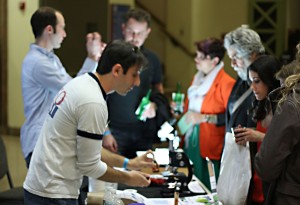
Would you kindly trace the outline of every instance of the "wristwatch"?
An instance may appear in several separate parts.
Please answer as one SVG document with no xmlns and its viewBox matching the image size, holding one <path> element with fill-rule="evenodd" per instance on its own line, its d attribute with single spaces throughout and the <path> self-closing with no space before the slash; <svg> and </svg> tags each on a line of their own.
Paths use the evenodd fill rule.
<svg viewBox="0 0 300 205">
<path fill-rule="evenodd" d="M 217 122 L 217 115 L 213 114 L 209 114 L 205 115 L 206 122 L 209 123 L 216 124 Z"/>
</svg>

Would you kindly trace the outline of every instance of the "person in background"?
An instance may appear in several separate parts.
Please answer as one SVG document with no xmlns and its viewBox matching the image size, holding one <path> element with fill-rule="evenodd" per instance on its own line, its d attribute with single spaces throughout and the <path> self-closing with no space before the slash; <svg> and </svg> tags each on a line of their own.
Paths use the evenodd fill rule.
<svg viewBox="0 0 300 205">
<path fill-rule="evenodd" d="M 108 95 L 115 91 L 122 95 L 126 95 L 135 86 L 139 86 L 140 82 L 139 74 L 145 64 L 146 60 L 142 53 L 137 48 L 126 42 L 118 40 L 112 42 L 106 46 L 100 59 L 99 64 L 95 73 L 88 73 L 72 80 L 61 89 L 53 100 L 52 105 L 41 131 L 40 135 L 33 153 L 31 163 L 24 183 L 25 195 L 25 204 L 29 205 L 72 204 L 78 205 L 77 199 L 83 175 L 111 182 L 117 182 L 132 186 L 138 186 L 142 187 L 150 185 L 149 175 L 140 172 L 134 171 L 125 172 L 116 170 L 108 166 L 101 159 L 102 137 L 108 122 L 108 114 L 106 100 Z"/>
<path fill-rule="evenodd" d="M 215 38 L 210 38 L 195 43 L 197 50 L 197 56 L 195 57 L 195 61 L 197 72 L 194 76 L 191 85 L 188 89 L 187 94 L 187 99 L 185 103 L 185 120 L 187 124 L 192 124 L 193 126 L 185 135 L 185 152 L 193 163 L 194 169 L 194 174 L 210 189 L 210 183 L 206 157 L 207 157 L 213 162 L 215 170 L 216 178 L 218 178 L 220 164 L 220 160 L 224 141 L 225 131 L 225 113 L 226 107 L 231 90 L 235 82 L 236 81 L 224 71 L 224 67 L 223 58 L 225 54 L 225 49 L 223 45 L 223 41 Z"/>
<path fill-rule="evenodd" d="M 274 114 L 277 107 L 278 100 L 282 97 L 282 91 L 284 88 L 284 82 L 288 76 L 294 75 L 300 72 L 300 65 L 297 60 L 295 60 L 291 62 L 282 66 L 282 67 L 275 75 L 276 79 L 280 81 L 281 87 L 278 88 L 272 91 L 268 96 L 270 100 L 272 108 L 272 111 Z"/>
<path fill-rule="evenodd" d="M 280 82 L 282 87 L 283 85 L 284 87 L 284 82 L 286 79 L 288 77 L 292 75 L 298 74 L 300 71 L 300 66 L 298 61 L 297 60 L 293 60 L 293 61 L 283 66 L 276 74 L 276 80 L 277 78 Z"/>
<path fill-rule="evenodd" d="M 161 64 L 157 56 L 143 45 L 145 41 L 148 37 L 151 31 L 150 24 L 151 18 L 148 12 L 141 9 L 131 9 L 126 13 L 124 22 L 122 25 L 122 29 L 124 40 L 139 48 L 148 60 L 148 64 L 144 72 L 140 74 L 141 83 L 139 87 L 135 87 L 129 94 L 124 97 L 114 93 L 108 99 L 109 118 L 110 122 L 107 130 L 104 135 L 103 146 L 111 151 L 119 153 L 129 158 L 132 158 L 136 156 L 136 151 L 152 149 L 153 141 L 157 134 L 156 124 L 158 116 L 156 115 L 165 112 L 164 103 L 159 103 L 160 101 L 164 101 L 162 78 L 162 69 Z M 142 99 L 147 93 L 152 88 L 151 101 L 150 105 L 144 115 L 147 119 L 145 122 L 139 120 L 135 113 Z M 155 103 L 152 97 L 155 93 L 158 99 Z"/>
<path fill-rule="evenodd" d="M 277 109 L 266 134 L 259 151 L 255 158 L 255 166 L 258 176 L 260 176 L 262 180 L 271 183 L 266 201 L 266 205 L 296 204 L 300 204 L 300 194 L 299 190 L 300 184 L 300 131 L 300 81 L 300 73 L 298 72 L 288 77 L 285 81 L 281 99 L 279 100 Z M 297 62 L 300 63 L 300 44 L 298 44 Z M 299 67 L 299 64 L 293 64 Z"/>
<path fill-rule="evenodd" d="M 256 127 L 256 123 L 252 119 L 251 115 L 248 115 L 247 111 L 251 106 L 253 95 L 252 91 L 247 81 L 248 72 L 247 69 L 251 63 L 253 63 L 260 55 L 264 54 L 265 50 L 258 33 L 251 29 L 246 26 L 241 26 L 230 32 L 225 35 L 224 42 L 224 46 L 231 61 L 231 65 L 238 75 L 237 80 L 230 94 L 226 110 L 225 117 L 226 132 L 231 132 L 231 128 L 238 127 L 239 125 L 243 127 Z M 249 205 L 259 201 L 259 200 L 252 198 L 253 194 L 253 177 L 250 184 L 250 185 L 247 203 Z M 256 147 L 256 143 L 250 143 L 251 160 L 253 163 Z"/>
<path fill-rule="evenodd" d="M 279 71 L 281 67 L 281 63 L 274 57 L 270 55 L 263 55 L 253 62 L 248 68 L 249 72 L 249 76 L 248 76 L 250 85 L 255 97 L 252 103 L 252 107 L 248 110 L 249 114 L 252 118 L 257 124 L 255 128 L 240 127 L 234 130 L 235 134 L 236 143 L 240 145 L 246 145 L 247 141 L 256 143 L 256 153 L 259 149 L 261 144 L 265 136 L 265 134 L 271 121 L 273 116 L 272 105 L 276 103 L 278 99 L 273 98 L 273 104 L 268 96 L 270 92 L 280 87 L 280 81 L 275 78 L 275 74 Z M 253 190 L 253 198 L 260 199 L 261 203 L 264 202 L 269 188 L 269 184 L 261 181 L 254 169 L 253 178 L 254 183 Z"/>
<path fill-rule="evenodd" d="M 43 124 L 51 105 L 52 100 L 59 90 L 68 82 L 73 78 L 67 73 L 60 60 L 54 53 L 54 49 L 59 49 L 63 41 L 67 35 L 65 29 L 65 21 L 61 12 L 49 7 L 42 7 L 35 11 L 31 18 L 31 26 L 36 41 L 30 45 L 30 49 L 23 61 L 22 66 L 22 91 L 24 107 L 24 112 L 26 120 L 21 128 L 21 144 L 24 157 L 28 169 L 34 148 L 39 136 Z M 103 43 L 101 43 L 101 37 L 99 33 L 89 33 L 86 37 L 87 41 L 86 46 L 88 55 L 82 67 L 78 73 L 78 75 L 95 70 L 101 53 Z"/>
</svg>

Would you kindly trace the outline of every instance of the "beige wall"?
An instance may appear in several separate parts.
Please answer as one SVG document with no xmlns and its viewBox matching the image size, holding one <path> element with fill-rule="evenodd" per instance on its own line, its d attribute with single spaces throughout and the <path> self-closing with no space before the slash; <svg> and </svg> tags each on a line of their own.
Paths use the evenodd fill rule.
<svg viewBox="0 0 300 205">
<path fill-rule="evenodd" d="M 38 0 L 34 0 L 26 1 L 26 11 L 19 11 L 19 0 L 7 0 L 8 6 L 8 48 L 8 126 L 15 128 L 19 128 L 22 124 L 24 120 L 23 113 L 23 107 L 21 89 L 21 65 L 22 61 L 28 50 L 30 43 L 34 40 L 29 22 L 32 14 L 38 7 Z"/>
<path fill-rule="evenodd" d="M 86 49 L 86 34 L 90 32 L 94 32 L 96 31 L 102 34 L 102 37 L 106 42 L 108 37 L 107 33 L 107 29 L 108 25 L 106 16 L 108 16 L 108 4 L 106 0 L 98 0 L 78 1 L 72 5 L 72 9 L 67 9 L 69 4 L 72 0 L 65 1 L 57 0 L 44 0 L 45 5 L 49 5 L 59 10 L 63 13 L 65 19 L 67 36 L 64 40 L 62 45 L 60 49 L 55 50 L 55 53 L 60 57 L 63 64 L 68 73 L 72 76 L 76 76 L 77 72 L 81 67 L 87 54 Z"/>
<path fill-rule="evenodd" d="M 30 43 L 34 41 L 29 22 L 31 15 L 38 7 L 38 0 L 34 0 L 26 1 L 26 11 L 19 11 L 19 0 L 7 0 L 8 18 L 8 68 L 8 125 L 19 129 L 24 120 L 23 111 L 23 106 L 21 90 L 21 63 L 28 50 Z M 3 136 L 7 151 L 7 154 L 10 172 L 15 186 L 22 186 L 24 180 L 27 172 L 27 169 L 22 155 L 19 137 Z M 7 179 L 5 178 L 0 181 L 0 189 L 3 190 L 9 187 Z"/>
</svg>

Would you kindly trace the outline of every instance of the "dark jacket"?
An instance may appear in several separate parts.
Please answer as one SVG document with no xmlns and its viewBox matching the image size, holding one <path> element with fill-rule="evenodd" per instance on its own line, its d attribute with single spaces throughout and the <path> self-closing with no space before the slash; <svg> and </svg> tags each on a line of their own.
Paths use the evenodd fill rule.
<svg viewBox="0 0 300 205">
<path fill-rule="evenodd" d="M 153 138 L 154 142 L 158 143 L 159 142 L 160 142 L 159 138 L 157 137 L 157 133 L 163 123 L 171 120 L 172 116 L 171 112 L 170 103 L 166 96 L 155 90 L 151 93 L 150 100 L 150 101 L 155 103 L 157 107 L 156 113 L 156 117 L 151 119 L 147 119 L 145 123 L 143 123 L 143 136 L 146 138 Z"/>
<path fill-rule="evenodd" d="M 247 82 L 242 80 L 238 78 L 233 88 L 229 97 L 228 103 L 226 111 L 226 116 L 225 120 L 226 124 L 226 132 L 231 132 L 231 128 L 233 127 L 237 127 L 239 124 L 243 127 L 256 127 L 256 123 L 252 120 L 250 115 L 247 114 L 247 110 L 251 107 L 251 104 L 253 100 L 253 95 L 252 91 L 251 93 L 241 104 L 233 114 L 232 110 L 235 103 L 249 88 L 249 86 Z"/>
<path fill-rule="evenodd" d="M 255 159 L 255 168 L 258 174 L 263 180 L 272 183 L 267 198 L 267 204 L 271 205 L 282 205 L 280 204 L 293 205 L 300 204 L 300 106 L 295 101 L 291 93 L 290 95 L 281 107 L 281 112 L 275 114 L 269 127 L 260 149 Z M 296 99 L 300 100 L 300 83 L 296 90 Z"/>
</svg>

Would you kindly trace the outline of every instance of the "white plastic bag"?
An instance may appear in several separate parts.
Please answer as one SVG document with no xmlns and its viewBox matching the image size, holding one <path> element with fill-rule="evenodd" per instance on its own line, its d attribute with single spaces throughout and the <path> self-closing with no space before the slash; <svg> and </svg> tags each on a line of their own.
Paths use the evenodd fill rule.
<svg viewBox="0 0 300 205">
<path fill-rule="evenodd" d="M 248 141 L 246 146 L 242 146 L 235 143 L 235 139 L 232 133 L 227 132 L 225 138 L 225 145 L 223 155 L 221 160 L 221 164 L 220 173 L 217 185 L 217 191 L 219 199 L 224 205 L 242 205 L 246 204 L 247 196 L 249 188 L 251 176 L 251 165 L 249 145 Z"/>
</svg>

